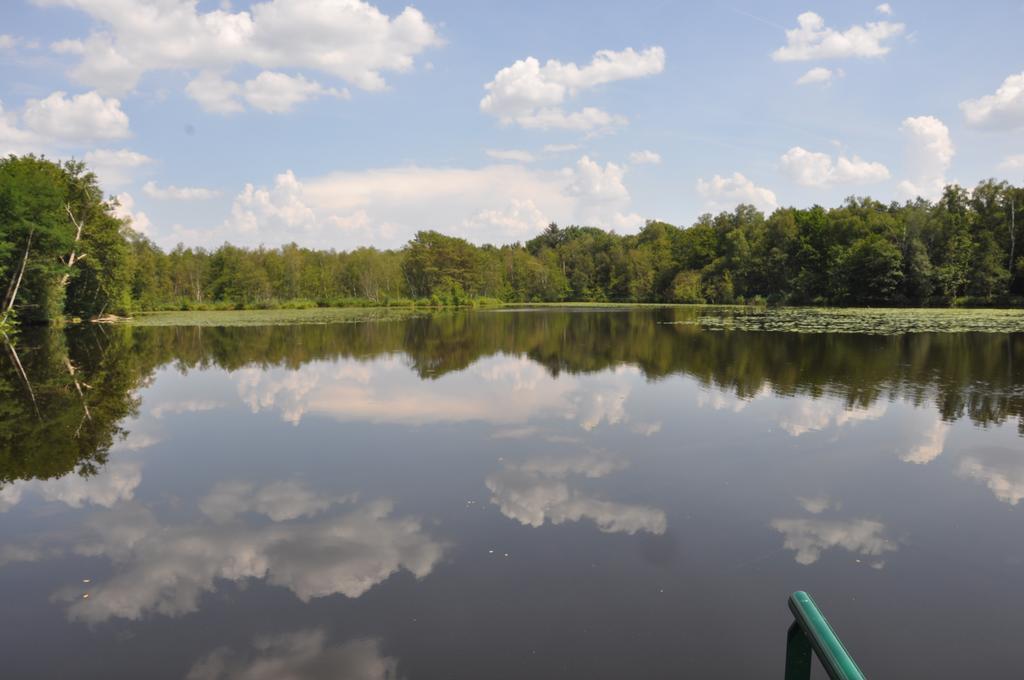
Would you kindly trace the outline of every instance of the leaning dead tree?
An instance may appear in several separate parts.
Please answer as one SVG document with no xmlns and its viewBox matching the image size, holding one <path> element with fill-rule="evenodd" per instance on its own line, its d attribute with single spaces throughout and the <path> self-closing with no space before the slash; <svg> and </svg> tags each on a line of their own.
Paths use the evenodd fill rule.
<svg viewBox="0 0 1024 680">
<path fill-rule="evenodd" d="M 61 276 L 61 286 L 66 287 L 70 279 L 70 271 L 76 263 L 86 258 L 87 254 L 78 252 L 78 247 L 85 225 L 85 218 L 76 218 L 70 203 L 65 203 L 65 209 L 75 229 L 74 241 L 69 254 L 66 258 L 60 258 L 69 270 Z"/>
<path fill-rule="evenodd" d="M 23 279 L 29 256 L 35 229 L 31 229 L 26 240 L 25 248 L 17 274 L 11 279 L 3 303 L 3 315 L 0 319 L 0 327 L 6 322 L 13 308 Z"/>
</svg>

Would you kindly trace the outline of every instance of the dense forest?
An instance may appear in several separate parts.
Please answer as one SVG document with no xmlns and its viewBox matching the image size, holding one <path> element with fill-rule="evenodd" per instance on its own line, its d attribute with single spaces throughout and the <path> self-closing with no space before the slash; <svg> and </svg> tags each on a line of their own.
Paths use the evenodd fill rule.
<svg viewBox="0 0 1024 680">
<path fill-rule="evenodd" d="M 767 216 L 747 204 L 717 215 L 705 214 L 687 228 L 650 220 L 637 234 L 622 235 L 589 226 L 550 227 L 524 244 L 478 246 L 434 231 L 421 231 L 400 251 L 363 247 L 350 252 L 311 250 L 293 243 L 279 248 L 245 249 L 226 244 L 212 251 L 180 245 L 166 253 L 116 216 L 116 204 L 104 195 L 95 174 L 79 161 L 57 162 L 32 155 L 0 159 L 0 288 L 5 289 L 0 315 L 0 329 L 17 321 L 40 324 L 68 317 L 88 318 L 143 310 L 354 305 L 460 305 L 486 299 L 508 302 L 580 301 L 925 306 L 975 305 L 1018 306 L 1024 304 L 1023 256 L 1016 244 L 1016 214 L 1024 204 L 1024 188 L 988 179 L 971 190 L 948 185 L 939 200 L 884 204 L 869 198 L 850 197 L 838 208 L 781 208 Z"/>
</svg>

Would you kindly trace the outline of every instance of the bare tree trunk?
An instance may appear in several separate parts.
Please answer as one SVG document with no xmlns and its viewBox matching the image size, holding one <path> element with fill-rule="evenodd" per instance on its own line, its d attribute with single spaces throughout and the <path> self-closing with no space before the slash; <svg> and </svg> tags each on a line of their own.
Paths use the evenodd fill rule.
<svg viewBox="0 0 1024 680">
<path fill-rule="evenodd" d="M 84 226 L 84 221 L 79 221 L 75 216 L 69 203 L 65 205 L 66 211 L 76 229 L 74 244 L 70 253 L 65 263 L 69 268 L 73 267 L 76 262 L 84 259 L 87 255 L 76 253 L 75 249 L 80 240 Z M 61 278 L 61 286 L 67 286 L 70 278 L 70 273 L 65 273 Z"/>
<path fill-rule="evenodd" d="M 83 406 L 83 417 L 77 430 L 75 436 L 78 437 L 86 420 L 91 421 L 91 414 L 81 384 L 77 378 L 75 369 L 69 358 L 65 357 L 65 365 L 73 381 Z"/>
<path fill-rule="evenodd" d="M 31 244 L 34 233 L 34 228 L 30 230 L 26 243 L 26 247 L 17 277 L 13 281 L 13 290 L 9 287 L 8 297 L 4 302 L 4 310 L 2 319 L 0 319 L 0 324 L 6 321 L 14 305 L 18 291 L 20 287 L 27 264 Z"/>
<path fill-rule="evenodd" d="M 37 417 L 42 420 L 34 392 L 26 372 L 14 347 L 6 333 L 3 333 L 3 339 L 12 361 L 18 373 L 24 382 L 32 402 Z"/>
<path fill-rule="evenodd" d="M 1011 214 L 1010 237 L 1010 247 L 1009 262 L 1010 282 L 1012 286 L 1014 274 L 1015 237 L 1015 199 L 1011 201 Z"/>
</svg>

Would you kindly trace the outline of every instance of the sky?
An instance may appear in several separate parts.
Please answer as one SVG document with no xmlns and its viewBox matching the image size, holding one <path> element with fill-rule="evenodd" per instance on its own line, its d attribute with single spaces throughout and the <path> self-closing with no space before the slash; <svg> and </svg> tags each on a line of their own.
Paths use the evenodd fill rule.
<svg viewBox="0 0 1024 680">
<path fill-rule="evenodd" d="M 703 213 L 731 209 L 742 201 L 769 212 L 779 206 L 837 205 L 848 195 L 869 195 L 883 201 L 936 197 L 947 182 L 971 186 L 989 177 L 1024 183 L 1024 51 L 1018 36 L 1024 17 L 1023 0 L 956 2 L 946 0 L 717 2 L 423 0 L 414 5 L 380 0 L 4 0 L 0 5 L 0 152 L 86 160 L 135 227 L 163 247 L 297 244 L 319 248 L 399 247 L 421 229 L 434 229 L 479 243 L 525 242 L 552 221 L 634 233 L 650 218 L 687 226 Z"/>
</svg>

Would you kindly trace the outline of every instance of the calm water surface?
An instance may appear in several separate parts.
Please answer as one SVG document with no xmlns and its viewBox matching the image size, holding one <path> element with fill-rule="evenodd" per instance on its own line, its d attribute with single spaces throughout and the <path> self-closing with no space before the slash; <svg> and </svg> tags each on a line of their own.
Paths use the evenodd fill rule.
<svg viewBox="0 0 1024 680">
<path fill-rule="evenodd" d="M 868 674 L 877 677 L 1015 677 L 1024 630 L 1024 336 L 1003 334 L 814 335 L 706 330 L 677 322 L 685 309 L 636 311 L 507 311 L 452 313 L 397 321 L 327 325 L 226 328 L 91 327 L 24 335 L 15 357 L 0 357 L 0 676 L 12 678 L 608 678 L 781 677 L 789 592 L 804 588 L 814 595 Z"/>
</svg>

